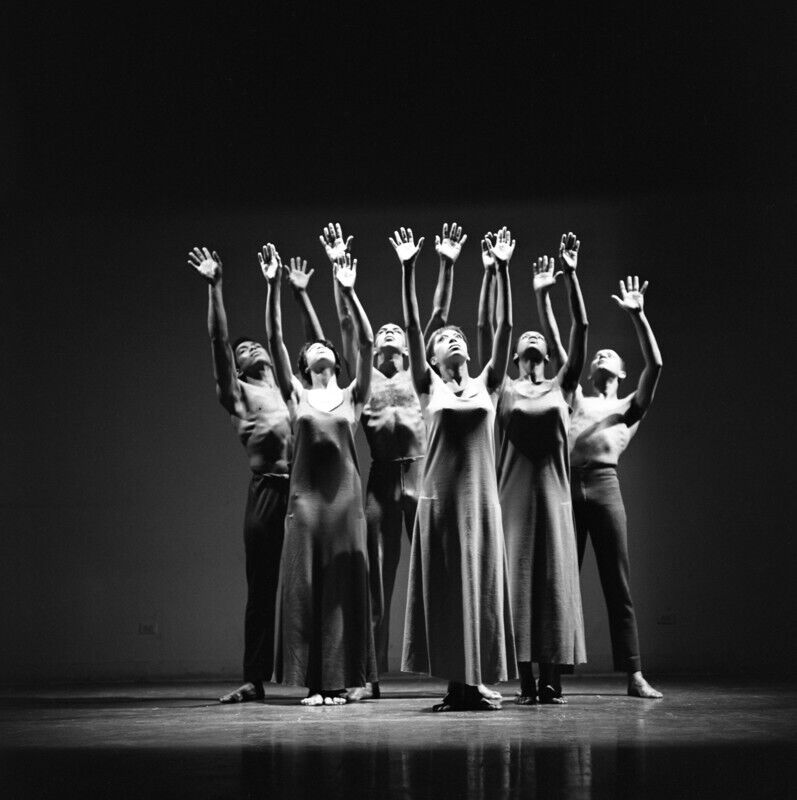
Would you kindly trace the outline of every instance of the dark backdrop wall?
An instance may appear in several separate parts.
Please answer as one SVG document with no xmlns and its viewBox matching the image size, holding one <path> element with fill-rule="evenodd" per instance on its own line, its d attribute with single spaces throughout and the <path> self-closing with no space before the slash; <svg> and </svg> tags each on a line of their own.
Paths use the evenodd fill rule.
<svg viewBox="0 0 797 800">
<path fill-rule="evenodd" d="M 264 12 L 250 20 L 220 9 L 167 18 L 122 5 L 106 18 L 31 11 L 7 29 L 0 129 L 4 316 L 0 507 L 0 681 L 73 680 L 237 675 L 241 658 L 244 591 L 241 524 L 247 477 L 243 451 L 215 396 L 205 327 L 206 290 L 184 261 L 190 245 L 217 247 L 225 263 L 225 295 L 233 331 L 262 332 L 264 293 L 254 254 L 263 241 L 275 240 L 284 256 L 303 254 L 316 269 L 310 288 L 324 325 L 335 331 L 330 276 L 317 237 L 324 222 L 339 219 L 356 237 L 361 296 L 373 322 L 400 321 L 399 271 L 386 236 L 405 222 L 428 237 L 418 278 L 422 313 L 428 313 L 437 269 L 430 240 L 444 220 L 458 219 L 471 237 L 457 269 L 452 318 L 473 334 L 480 275 L 478 236 L 507 223 L 519 240 L 513 268 L 516 332 L 536 325 L 530 288 L 530 259 L 554 251 L 561 232 L 572 228 L 583 240 L 582 277 L 591 323 L 590 346 L 612 346 L 628 358 L 630 389 L 642 366 L 632 326 L 608 297 L 629 271 L 651 281 L 647 307 L 666 362 L 655 404 L 620 466 L 630 523 L 632 568 L 645 663 L 654 671 L 784 672 L 794 668 L 793 535 L 791 313 L 795 197 L 789 144 L 794 120 L 792 50 L 777 41 L 795 30 L 793 10 L 753 16 L 739 8 L 639 9 L 630 16 L 567 17 L 560 9 L 479 19 L 383 10 L 376 17 L 340 8 L 322 20 L 295 4 L 278 16 Z M 590 670 L 610 668 L 605 615 L 591 556 L 583 576 Z M 392 660 L 398 666 L 404 592 L 394 601 Z M 298 319 L 286 315 L 292 350 L 300 344 Z M 558 297 L 559 324 L 566 328 L 566 307 Z"/>
</svg>

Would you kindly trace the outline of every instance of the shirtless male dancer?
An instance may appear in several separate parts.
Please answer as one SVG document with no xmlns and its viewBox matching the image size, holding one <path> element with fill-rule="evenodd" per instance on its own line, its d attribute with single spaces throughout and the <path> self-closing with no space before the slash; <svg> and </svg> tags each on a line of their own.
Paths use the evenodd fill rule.
<svg viewBox="0 0 797 800">
<path fill-rule="evenodd" d="M 371 395 L 361 417 L 372 460 L 367 487 L 365 504 L 369 555 L 372 613 L 378 673 L 387 672 L 390 608 L 401 551 L 401 529 L 403 523 L 410 542 L 417 508 L 419 482 L 422 470 L 421 461 L 426 451 L 426 430 L 419 402 L 408 366 L 408 352 L 405 333 L 399 325 L 387 322 L 377 331 L 374 342 L 375 360 L 371 383 Z M 424 331 L 425 342 L 437 330 L 446 324 L 452 296 L 453 268 L 467 237 L 456 223 L 442 225 L 442 236 L 435 237 L 440 263 L 433 311 Z M 344 240 L 340 224 L 330 223 L 319 237 L 332 264 L 348 251 L 353 237 Z M 345 362 L 353 363 L 356 343 L 352 335 L 353 328 L 345 303 L 337 302 Z M 380 697 L 379 684 L 375 683 L 351 689 L 348 697 L 353 700 Z"/>
<path fill-rule="evenodd" d="M 640 288 L 638 276 L 628 276 L 626 282 L 620 281 L 621 296 L 611 295 L 618 306 L 629 314 L 634 325 L 645 362 L 636 391 L 622 398 L 618 397 L 619 383 L 626 375 L 622 358 L 612 349 L 598 350 L 590 366 L 590 377 L 596 394 L 586 397 L 580 387 L 576 390 L 569 432 L 571 471 L 571 490 L 576 527 L 579 567 L 583 562 L 587 539 L 591 538 L 608 613 L 615 670 L 628 673 L 628 695 L 656 700 L 663 695 L 648 684 L 642 673 L 636 619 L 631 595 L 625 507 L 620 490 L 617 472 L 619 458 L 636 432 L 653 399 L 663 362 L 657 343 L 644 311 L 644 296 L 648 281 Z M 542 315 L 547 328 L 545 333 L 554 344 L 554 356 L 560 359 L 567 358 L 547 302 L 546 313 Z"/>
<path fill-rule="evenodd" d="M 273 377 L 271 357 L 264 346 L 250 337 L 240 337 L 231 347 L 222 293 L 222 263 L 217 253 L 195 247 L 189 254 L 189 263 L 209 285 L 208 331 L 211 342 L 217 395 L 221 404 L 228 412 L 247 453 L 251 475 L 244 522 L 247 592 L 245 616 L 243 685 L 218 699 L 222 704 L 264 700 L 264 681 L 270 680 L 273 670 L 274 624 L 276 597 L 288 494 L 290 460 L 292 455 L 292 437 L 287 407 Z M 291 258 L 290 282 L 300 306 L 308 338 L 324 336 L 306 291 L 313 270 L 307 271 L 305 262 Z"/>
</svg>

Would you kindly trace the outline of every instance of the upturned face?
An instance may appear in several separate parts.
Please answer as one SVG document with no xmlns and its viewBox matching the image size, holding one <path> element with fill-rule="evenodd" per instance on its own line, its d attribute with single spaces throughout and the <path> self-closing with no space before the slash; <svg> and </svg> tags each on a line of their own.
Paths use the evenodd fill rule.
<svg viewBox="0 0 797 800">
<path fill-rule="evenodd" d="M 436 335 L 433 348 L 433 356 L 436 363 L 451 365 L 456 365 L 469 360 L 467 343 L 464 337 L 460 332 L 453 329 L 445 329 Z"/>
<path fill-rule="evenodd" d="M 594 377 L 598 371 L 603 371 L 619 378 L 625 378 L 625 373 L 622 360 L 616 352 L 610 349 L 604 349 L 596 352 L 595 356 L 590 365 L 590 376 Z"/>
<path fill-rule="evenodd" d="M 406 338 L 403 329 L 394 323 L 387 323 L 378 330 L 374 341 L 375 351 L 385 353 L 394 352 L 398 352 L 402 353 L 406 352 Z"/>
<path fill-rule="evenodd" d="M 263 366 L 271 367 L 271 359 L 265 347 L 259 343 L 254 341 L 243 341 L 238 344 L 235 349 L 234 355 L 237 367 L 240 373 L 245 374 L 262 369 Z"/>
<path fill-rule="evenodd" d="M 336 362 L 334 352 L 328 347 L 322 343 L 316 342 L 309 347 L 305 354 L 308 371 L 321 371 L 328 367 L 334 368 Z"/>
<path fill-rule="evenodd" d="M 518 359 L 527 359 L 536 362 L 547 359 L 548 353 L 548 347 L 547 342 L 543 334 L 535 331 L 527 331 L 520 335 L 517 343 L 516 354 Z"/>
</svg>

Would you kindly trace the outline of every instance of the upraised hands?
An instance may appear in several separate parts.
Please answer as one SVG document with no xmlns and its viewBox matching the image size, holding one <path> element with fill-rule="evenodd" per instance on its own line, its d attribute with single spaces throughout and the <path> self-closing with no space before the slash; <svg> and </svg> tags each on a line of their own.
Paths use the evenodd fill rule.
<svg viewBox="0 0 797 800">
<path fill-rule="evenodd" d="M 188 264 L 192 267 L 212 286 L 218 285 L 222 277 L 222 262 L 216 251 L 211 252 L 206 248 L 195 247 L 188 254 Z"/>
<path fill-rule="evenodd" d="M 279 277 L 284 268 L 280 257 L 275 247 L 272 243 L 267 243 L 258 254 L 258 261 L 264 276 L 269 283 L 275 282 Z"/>
<path fill-rule="evenodd" d="M 349 253 L 346 254 L 335 262 L 334 267 L 334 276 L 343 291 L 351 291 L 355 285 L 357 270 L 357 259 L 353 259 Z"/>
<path fill-rule="evenodd" d="M 322 234 L 319 238 L 329 259 L 333 264 L 349 252 L 353 236 L 349 236 L 344 242 L 341 226 L 338 222 L 334 224 L 331 221 L 323 230 Z"/>
<path fill-rule="evenodd" d="M 571 272 L 576 270 L 578 259 L 578 251 L 580 246 L 580 242 L 576 237 L 574 233 L 570 232 L 562 235 L 559 251 L 559 262 L 561 267 L 566 270 Z"/>
<path fill-rule="evenodd" d="M 287 271 L 287 277 L 292 287 L 297 291 L 302 291 L 306 290 L 310 278 L 314 272 L 314 269 L 307 271 L 307 261 L 299 257 L 293 258 L 290 259 L 290 267 Z"/>
<path fill-rule="evenodd" d="M 462 247 L 467 239 L 467 235 L 463 235 L 461 226 L 458 226 L 456 222 L 452 222 L 449 230 L 448 224 L 444 223 L 442 227 L 442 236 L 435 236 L 435 248 L 440 258 L 451 263 L 455 263 L 460 254 Z"/>
<path fill-rule="evenodd" d="M 536 293 L 547 291 L 555 284 L 558 277 L 562 275 L 562 271 L 554 272 L 555 265 L 555 261 L 553 257 L 544 256 L 537 258 L 536 263 L 532 263 L 533 273 L 533 288 Z"/>
<path fill-rule="evenodd" d="M 619 307 L 627 311 L 632 314 L 640 314 L 644 309 L 644 294 L 648 286 L 648 281 L 645 281 L 640 289 L 638 276 L 632 276 L 628 275 L 625 284 L 622 279 L 619 282 L 620 290 L 622 297 L 613 294 L 611 299 L 615 300 Z"/>
<path fill-rule="evenodd" d="M 496 267 L 495 259 L 490 248 L 494 246 L 496 242 L 496 235 L 491 232 L 487 232 L 481 241 L 481 254 L 483 265 L 486 271 L 490 272 L 494 272 Z"/>
<path fill-rule="evenodd" d="M 491 242 L 485 238 L 488 252 L 492 255 L 496 262 L 496 267 L 503 267 L 507 266 L 511 258 L 515 248 L 516 242 L 511 236 L 511 232 L 504 226 L 495 235 L 495 242 Z"/>
<path fill-rule="evenodd" d="M 394 238 L 389 236 L 389 241 L 394 248 L 398 257 L 402 264 L 414 264 L 418 254 L 424 243 L 424 237 L 420 237 L 416 245 L 411 228 L 406 229 L 402 227 L 394 232 Z"/>
</svg>

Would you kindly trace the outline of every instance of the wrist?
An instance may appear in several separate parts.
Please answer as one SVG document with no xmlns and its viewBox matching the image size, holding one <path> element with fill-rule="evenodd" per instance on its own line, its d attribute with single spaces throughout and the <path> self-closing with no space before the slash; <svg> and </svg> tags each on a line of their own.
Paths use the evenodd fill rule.
<svg viewBox="0 0 797 800">
<path fill-rule="evenodd" d="M 498 260 L 496 266 L 496 271 L 502 273 L 507 273 L 509 266 L 509 261 L 504 261 Z"/>
</svg>

